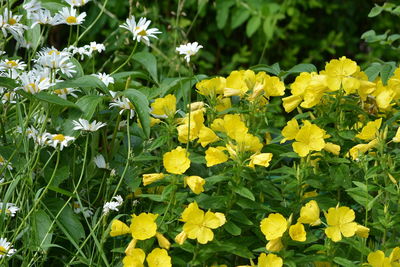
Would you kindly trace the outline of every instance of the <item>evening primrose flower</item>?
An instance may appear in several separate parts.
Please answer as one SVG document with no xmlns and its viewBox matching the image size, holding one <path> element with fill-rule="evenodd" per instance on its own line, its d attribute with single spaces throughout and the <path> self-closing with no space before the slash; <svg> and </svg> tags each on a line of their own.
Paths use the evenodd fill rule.
<svg viewBox="0 0 400 267">
<path fill-rule="evenodd" d="M 293 149 L 300 157 L 304 157 L 308 155 L 312 151 L 321 151 L 325 146 L 324 135 L 325 137 L 325 131 L 320 128 L 316 125 L 308 121 L 304 121 L 304 124 L 297 133 L 295 139 L 297 141 L 292 144 Z"/>
<path fill-rule="evenodd" d="M 168 254 L 168 253 L 165 249 L 155 248 L 148 254 L 146 260 L 149 267 L 172 267 L 171 258 Z"/>
<path fill-rule="evenodd" d="M 123 266 L 126 267 L 141 267 L 145 266 L 143 265 L 146 256 L 144 251 L 142 249 L 138 248 L 132 248 L 130 249 L 125 251 L 126 255 L 123 259 Z"/>
<path fill-rule="evenodd" d="M 316 226 L 321 224 L 320 215 L 320 210 L 318 204 L 315 200 L 311 200 L 302 207 L 300 211 L 300 216 L 298 220 L 298 222 L 306 224 L 310 224 L 312 226 Z"/>
<path fill-rule="evenodd" d="M 193 202 L 186 208 L 182 214 L 182 219 L 185 223 L 183 229 L 189 239 L 196 239 L 201 244 L 205 244 L 213 240 L 214 236 L 212 229 L 215 229 L 225 224 L 226 220 L 225 215 L 219 212 L 215 213 L 210 211 L 204 212 L 203 210 L 199 209 L 197 203 Z"/>
<path fill-rule="evenodd" d="M 0 259 L 4 257 L 9 257 L 13 255 L 16 251 L 12 246 L 10 242 L 8 242 L 6 238 L 0 238 Z"/>
<path fill-rule="evenodd" d="M 357 229 L 357 223 L 353 222 L 355 218 L 355 214 L 353 210 L 347 207 L 343 206 L 344 207 L 340 207 L 330 208 L 325 215 L 327 222 L 328 226 L 325 230 L 326 235 L 330 238 L 335 242 L 341 241 L 342 236 L 349 237 L 354 236 Z"/>
<path fill-rule="evenodd" d="M 190 159 L 188 158 L 189 154 L 185 149 L 179 146 L 177 148 L 172 150 L 173 151 L 168 152 L 163 155 L 163 164 L 167 172 L 174 174 L 182 174 L 190 167 L 190 163 L 191 163 Z"/>
<path fill-rule="evenodd" d="M 218 94 L 222 94 L 224 93 L 224 89 L 226 86 L 226 79 L 223 77 L 214 77 L 216 78 L 206 79 L 201 81 L 197 83 L 196 84 L 197 92 L 202 95 L 211 97 L 215 97 Z"/>
<path fill-rule="evenodd" d="M 373 140 L 366 144 L 359 144 L 354 146 L 350 149 L 348 154 L 352 157 L 353 160 L 357 160 L 358 159 L 360 155 L 365 153 L 369 150 L 377 146 L 378 145 L 378 141 L 377 139 L 373 139 Z"/>
<path fill-rule="evenodd" d="M 357 71 L 358 67 L 356 62 L 343 56 L 338 59 L 334 59 L 327 63 L 325 67 L 325 75 L 327 75 L 327 84 L 330 90 L 333 91 L 339 90 L 342 86 L 346 92 L 351 92 L 355 90 L 359 87 L 359 82 L 357 83 L 358 80 L 352 77 Z"/>
<path fill-rule="evenodd" d="M 382 118 L 376 119 L 378 120 L 368 122 L 362 129 L 360 133 L 355 136 L 356 137 L 363 140 L 368 141 L 372 140 L 372 139 L 376 138 L 377 135 L 382 122 Z"/>
<path fill-rule="evenodd" d="M 80 25 L 84 22 L 86 16 L 86 12 L 82 12 L 81 14 L 77 16 L 77 10 L 75 9 L 71 6 L 70 8 L 66 7 L 64 7 L 54 16 L 55 24 Z"/>
<path fill-rule="evenodd" d="M 280 237 L 273 239 L 269 241 L 266 245 L 266 249 L 269 251 L 276 252 L 278 252 L 284 248 L 283 244 Z"/>
<path fill-rule="evenodd" d="M 142 181 L 144 186 L 146 186 L 150 184 L 159 180 L 163 179 L 166 176 L 162 173 L 151 173 L 149 174 L 143 174 L 143 178 Z"/>
<path fill-rule="evenodd" d="M 274 254 L 270 254 L 266 255 L 265 253 L 261 253 L 258 259 L 258 267 L 282 267 L 283 265 L 283 259 L 278 256 Z"/>
<path fill-rule="evenodd" d="M 263 166 L 264 167 L 268 167 L 273 155 L 272 153 L 256 153 L 250 156 L 250 161 L 248 165 L 249 167 L 254 168 L 255 165 Z"/>
<path fill-rule="evenodd" d="M 229 158 L 223 151 L 227 149 L 224 147 L 210 147 L 206 150 L 205 155 L 206 163 L 207 167 L 209 167 L 220 164 L 226 162 Z"/>
<path fill-rule="evenodd" d="M 90 121 L 80 118 L 79 117 L 78 121 L 74 120 L 71 122 L 73 123 L 75 127 L 74 126 L 73 130 L 78 130 L 90 132 L 94 132 L 107 125 L 106 123 L 98 122 L 95 120 L 91 123 L 88 122 Z"/>
<path fill-rule="evenodd" d="M 184 45 L 181 45 L 175 49 L 177 50 L 175 51 L 179 52 L 180 55 L 185 55 L 184 57 L 189 64 L 190 60 L 190 57 L 196 54 L 203 46 L 198 44 L 198 42 L 194 42 L 192 43 L 188 43 Z"/>
<path fill-rule="evenodd" d="M 288 140 L 292 140 L 296 138 L 296 136 L 300 129 L 297 121 L 294 117 L 292 120 L 288 121 L 286 126 L 284 127 L 282 131 L 282 137 L 283 135 L 284 139 L 282 139 L 280 143 L 283 143 L 287 141 Z"/>
<path fill-rule="evenodd" d="M 201 127 L 199 132 L 198 137 L 199 138 L 198 143 L 200 143 L 202 147 L 204 147 L 211 143 L 213 143 L 221 139 L 215 134 L 215 133 L 213 130 L 205 126 L 204 126 L 202 127 Z"/>
<path fill-rule="evenodd" d="M 126 19 L 126 22 L 119 26 L 126 29 L 130 31 L 133 35 L 133 40 L 137 40 L 137 42 L 143 41 L 146 45 L 150 46 L 150 41 L 149 37 L 153 38 L 158 39 L 156 35 L 154 34 L 160 34 L 161 32 L 156 28 L 152 28 L 148 29 L 149 25 L 150 25 L 151 21 L 146 19 L 147 18 L 140 18 L 137 24 L 134 16 L 131 17 Z"/>
<path fill-rule="evenodd" d="M 268 217 L 263 219 L 260 224 L 260 227 L 262 232 L 265 236 L 267 240 L 273 240 L 282 237 L 283 235 L 286 231 L 288 227 L 288 223 L 287 221 L 281 214 L 277 213 L 270 213 Z"/>
<path fill-rule="evenodd" d="M 161 248 L 164 248 L 168 250 L 170 248 L 171 244 L 167 238 L 162 234 L 158 232 L 156 232 L 156 236 L 158 243 Z"/>
<path fill-rule="evenodd" d="M 289 234 L 292 239 L 293 240 L 297 241 L 302 242 L 306 241 L 306 232 L 303 224 L 302 224 L 298 222 L 295 224 L 290 226 L 289 230 Z"/>
<path fill-rule="evenodd" d="M 155 221 L 158 216 L 158 214 L 146 213 L 142 213 L 139 215 L 132 214 L 132 220 L 130 225 L 131 233 L 133 238 L 139 240 L 145 240 L 150 238 L 156 235 L 157 225 Z"/>
<path fill-rule="evenodd" d="M 130 233 L 131 233 L 131 231 L 130 227 L 126 225 L 126 224 L 119 220 L 116 219 L 112 221 L 110 236 L 115 237 L 115 236 L 124 235 Z"/>
<path fill-rule="evenodd" d="M 70 142 L 74 141 L 75 139 L 75 138 L 70 136 L 66 136 L 62 134 L 52 134 L 54 135 L 50 135 L 49 138 L 50 146 L 52 146 L 56 149 L 59 145 L 60 150 L 63 150 L 63 148 L 68 146 Z"/>
<path fill-rule="evenodd" d="M 174 116 L 176 112 L 176 98 L 173 94 L 169 94 L 162 98 L 157 98 L 151 105 L 152 110 L 151 114 L 156 117 L 159 118 L 164 118 L 168 117 L 170 118 L 174 117 Z"/>
<path fill-rule="evenodd" d="M 203 187 L 206 182 L 207 181 L 199 176 L 188 176 L 184 178 L 185 185 L 186 183 L 192 191 L 194 193 L 198 195 L 204 191 L 204 189 Z"/>
<path fill-rule="evenodd" d="M 395 247 L 391 253 L 389 257 L 385 257 L 385 253 L 383 251 L 379 250 L 378 250 L 374 252 L 370 252 L 367 259 L 368 259 L 368 263 L 373 267 L 399 267 L 400 265 L 400 247 Z"/>
</svg>

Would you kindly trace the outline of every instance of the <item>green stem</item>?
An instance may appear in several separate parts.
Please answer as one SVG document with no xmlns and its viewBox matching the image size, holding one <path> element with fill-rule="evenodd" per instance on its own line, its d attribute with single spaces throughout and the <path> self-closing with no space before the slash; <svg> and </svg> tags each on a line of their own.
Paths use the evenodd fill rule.
<svg viewBox="0 0 400 267">
<path fill-rule="evenodd" d="M 135 42 L 135 44 L 130 55 L 129 56 L 126 61 L 110 74 L 111 75 L 116 73 L 121 69 L 130 61 L 133 56 L 138 44 L 138 42 Z"/>
</svg>

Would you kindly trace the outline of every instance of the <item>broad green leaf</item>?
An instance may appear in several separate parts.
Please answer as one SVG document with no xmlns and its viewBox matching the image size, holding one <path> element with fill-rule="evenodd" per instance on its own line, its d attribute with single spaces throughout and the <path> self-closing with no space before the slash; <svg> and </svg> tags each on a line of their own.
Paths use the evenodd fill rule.
<svg viewBox="0 0 400 267">
<path fill-rule="evenodd" d="M 64 99 L 58 96 L 51 94 L 47 92 L 42 91 L 37 94 L 33 94 L 32 96 L 37 99 L 48 103 L 66 107 L 70 107 L 78 109 L 81 109 L 76 104 L 70 101 Z"/>
<path fill-rule="evenodd" d="M 279 64 L 280 63 L 276 63 L 272 65 L 271 66 L 263 64 L 256 65 L 250 68 L 251 69 L 257 72 L 261 71 L 265 71 L 265 72 L 273 74 L 277 76 L 279 76 L 279 75 L 281 71 Z"/>
<path fill-rule="evenodd" d="M 82 117 L 87 120 L 90 120 L 93 116 L 97 107 L 101 101 L 104 99 L 100 96 L 96 95 L 85 95 L 77 100 L 76 105 L 80 107 L 80 108 L 83 112 L 84 116 Z"/>
<path fill-rule="evenodd" d="M 18 87 L 20 86 L 14 81 L 16 80 L 6 77 L 0 77 L 0 87 L 3 87 L 13 90 Z"/>
<path fill-rule="evenodd" d="M 380 6 L 377 6 L 373 7 L 370 11 L 368 15 L 368 17 L 374 17 L 380 14 L 383 10 L 384 9 Z"/>
<path fill-rule="evenodd" d="M 250 15 L 250 11 L 249 11 L 246 9 L 239 7 L 237 7 L 233 12 L 232 16 L 231 29 L 235 29 L 241 25 L 248 19 Z"/>
<path fill-rule="evenodd" d="M 229 11 L 230 7 L 234 5 L 235 1 L 233 0 L 217 0 L 216 3 L 216 7 L 217 13 L 216 17 L 217 25 L 218 29 L 223 29 L 225 26 L 229 16 Z"/>
<path fill-rule="evenodd" d="M 378 63 L 373 63 L 364 71 L 367 76 L 368 76 L 369 80 L 370 81 L 374 81 L 378 76 L 382 68 L 382 64 Z"/>
<path fill-rule="evenodd" d="M 33 232 L 34 236 L 33 240 L 32 240 L 35 246 L 45 251 L 50 247 L 52 238 L 53 232 L 51 228 L 52 221 L 46 213 L 46 212 L 42 210 L 39 210 L 34 213 L 32 217 L 33 219 L 33 228 L 35 229 Z"/>
<path fill-rule="evenodd" d="M 241 228 L 239 227 L 231 221 L 229 221 L 224 225 L 224 229 L 229 233 L 234 236 L 237 236 L 241 234 Z"/>
<path fill-rule="evenodd" d="M 140 52 L 133 55 L 133 59 L 140 63 L 148 72 L 153 79 L 157 84 L 159 83 L 158 79 L 157 70 L 157 63 L 156 59 L 153 54 L 152 54 L 148 52 Z"/>
<path fill-rule="evenodd" d="M 287 73 L 293 73 L 310 72 L 317 72 L 317 68 L 312 64 L 299 64 L 297 65 L 296 65 L 287 71 Z"/>
<path fill-rule="evenodd" d="M 338 257 L 336 257 L 332 260 L 336 263 L 342 266 L 349 267 L 356 267 L 360 265 L 356 264 L 355 264 L 351 261 L 344 258 Z"/>
<path fill-rule="evenodd" d="M 127 97 L 135 107 L 135 110 L 139 118 L 143 131 L 147 138 L 150 136 L 150 124 L 149 103 L 145 95 L 143 95 L 140 91 L 133 89 L 128 89 L 123 92 L 123 95 Z"/>
<path fill-rule="evenodd" d="M 246 33 L 248 37 L 251 37 L 257 30 L 261 24 L 261 17 L 257 16 L 253 16 L 247 23 L 246 28 Z"/>
<path fill-rule="evenodd" d="M 86 75 L 81 77 L 61 82 L 52 87 L 52 89 L 73 88 L 92 88 L 100 89 L 102 93 L 109 95 L 110 95 L 109 91 L 107 87 L 101 80 L 94 76 L 88 75 Z"/>
<path fill-rule="evenodd" d="M 253 201 L 255 201 L 255 198 L 253 194 L 248 188 L 241 186 L 242 187 L 238 187 L 234 188 L 234 192 L 244 197 Z"/>
<path fill-rule="evenodd" d="M 72 57 L 71 56 L 70 61 L 73 63 L 75 67 L 76 72 L 73 76 L 76 78 L 84 76 L 84 72 L 82 67 L 78 60 Z"/>
<path fill-rule="evenodd" d="M 386 85 L 389 78 L 393 75 L 394 71 L 396 68 L 396 63 L 394 62 L 386 62 L 383 66 L 380 72 L 381 78 L 384 85 Z"/>
</svg>

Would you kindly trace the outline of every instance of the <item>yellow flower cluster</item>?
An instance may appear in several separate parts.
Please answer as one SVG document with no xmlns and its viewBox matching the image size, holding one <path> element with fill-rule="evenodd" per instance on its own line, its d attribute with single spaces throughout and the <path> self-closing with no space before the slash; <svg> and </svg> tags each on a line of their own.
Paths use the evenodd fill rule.
<svg viewBox="0 0 400 267">
<path fill-rule="evenodd" d="M 389 257 L 386 257 L 384 252 L 380 250 L 378 250 L 374 252 L 369 253 L 368 258 L 368 263 L 373 267 L 400 267 L 400 247 L 395 247 L 390 254 Z"/>
</svg>

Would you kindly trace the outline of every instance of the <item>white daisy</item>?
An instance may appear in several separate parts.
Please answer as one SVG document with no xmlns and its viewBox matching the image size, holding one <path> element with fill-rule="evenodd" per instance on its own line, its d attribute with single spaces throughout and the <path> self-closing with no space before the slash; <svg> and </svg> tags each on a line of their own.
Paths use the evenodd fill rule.
<svg viewBox="0 0 400 267">
<path fill-rule="evenodd" d="M 99 73 L 97 74 L 91 74 L 94 76 L 98 78 L 107 86 L 111 83 L 112 84 L 114 84 L 114 78 L 109 75 L 105 73 Z"/>
<path fill-rule="evenodd" d="M 54 16 L 55 24 L 60 24 L 75 25 L 79 25 L 83 23 L 86 16 L 86 12 L 84 12 L 77 16 L 77 10 L 75 9 L 71 6 L 70 8 L 66 7 L 63 7 L 61 11 L 60 11 Z"/>
<path fill-rule="evenodd" d="M 45 77 L 38 76 L 36 72 L 28 71 L 30 72 L 25 72 L 20 75 L 20 80 L 22 85 L 22 89 L 27 92 L 33 94 L 35 94 L 47 89 L 55 84 L 51 83 L 49 78 Z"/>
<path fill-rule="evenodd" d="M 2 97 L 1 100 L 1 101 L 3 104 L 7 103 L 14 104 L 16 103 L 15 98 L 16 100 L 18 96 L 15 92 L 9 91 L 11 92 L 5 92 Z"/>
<path fill-rule="evenodd" d="M 0 167 L 6 166 L 9 170 L 12 170 L 13 169 L 10 163 L 6 160 L 0 155 Z"/>
<path fill-rule="evenodd" d="M 124 97 L 120 98 L 119 97 L 117 98 L 112 100 L 112 103 L 109 104 L 110 108 L 113 107 L 118 107 L 121 109 L 120 114 L 121 114 L 126 110 L 130 112 L 130 118 L 133 118 L 134 114 L 134 107 L 133 105 L 128 98 Z"/>
<path fill-rule="evenodd" d="M 97 51 L 99 53 L 103 52 L 104 50 L 105 52 L 105 45 L 100 43 L 92 42 L 90 42 L 89 48 L 93 51 Z"/>
<path fill-rule="evenodd" d="M 202 45 L 198 45 L 198 42 L 194 42 L 192 43 L 188 43 L 184 45 L 181 45 L 175 49 L 178 51 L 180 55 L 185 55 L 185 57 L 184 57 L 189 64 L 190 60 L 190 57 L 196 54 L 203 46 Z"/>
<path fill-rule="evenodd" d="M 109 167 L 105 160 L 104 156 L 100 154 L 98 154 L 93 160 L 96 166 L 101 169 L 108 169 Z"/>
<path fill-rule="evenodd" d="M 68 47 L 68 51 L 71 51 L 72 55 L 80 54 L 79 55 L 81 56 L 80 60 L 83 60 L 85 55 L 89 57 L 93 56 L 92 55 L 92 51 L 91 51 L 89 46 L 85 45 L 87 46 L 82 47 L 78 47 L 72 46 Z"/>
<path fill-rule="evenodd" d="M 91 0 L 63 0 L 66 2 L 71 6 L 76 6 L 78 7 L 83 6 L 89 2 Z"/>
<path fill-rule="evenodd" d="M 45 68 L 47 68 L 55 70 L 60 70 L 61 72 L 71 78 L 73 74 L 76 73 L 75 66 L 70 60 L 70 56 L 68 52 L 63 51 L 59 51 L 55 49 L 45 49 L 38 53 L 38 58 L 36 59 L 36 63 Z"/>
<path fill-rule="evenodd" d="M 41 9 L 36 12 L 31 14 L 31 18 L 30 18 L 33 22 L 31 26 L 31 28 L 38 24 L 44 25 L 48 24 L 49 25 L 55 25 L 56 23 L 54 19 L 51 15 L 50 11 L 46 9 Z"/>
<path fill-rule="evenodd" d="M 15 204 L 11 203 L 4 203 L 0 202 L 0 213 L 1 213 L 3 208 L 5 208 L 5 213 L 10 216 L 13 217 L 14 217 L 16 213 L 19 209 Z"/>
<path fill-rule="evenodd" d="M 41 3 L 36 0 L 31 0 L 23 5 L 23 8 L 26 10 L 27 14 L 27 18 L 30 19 L 31 19 L 34 14 L 40 12 L 41 8 Z"/>
<path fill-rule="evenodd" d="M 161 32 L 156 28 L 152 28 L 148 29 L 149 25 L 150 25 L 151 21 L 146 19 L 147 18 L 140 18 L 138 22 L 137 24 L 133 15 L 132 17 L 128 18 L 124 24 L 120 25 L 120 27 L 124 28 L 130 31 L 133 35 L 133 40 L 137 40 L 139 43 L 142 39 L 145 44 L 149 46 L 150 42 L 149 37 L 156 38 L 155 34 L 160 34 Z"/>
<path fill-rule="evenodd" d="M 111 199 L 115 199 L 117 201 L 106 202 L 103 207 L 103 212 L 104 214 L 108 214 L 111 210 L 118 211 L 118 207 L 122 205 L 123 201 L 122 197 L 119 195 L 116 196 Z"/>
<path fill-rule="evenodd" d="M 12 11 L 9 11 L 8 8 L 5 8 L 3 14 L 0 14 L 0 29 L 2 30 L 4 37 L 7 37 L 7 32 L 11 33 L 16 40 L 20 43 L 24 43 L 25 41 L 24 36 L 24 32 L 28 27 L 18 22 L 22 19 L 22 15 L 12 15 Z"/>
<path fill-rule="evenodd" d="M 17 70 L 23 70 L 25 69 L 27 65 L 22 61 L 18 60 L 12 60 L 6 59 L 0 61 L 0 71 Z"/>
<path fill-rule="evenodd" d="M 63 99 L 67 99 L 67 95 L 70 95 L 76 98 L 78 98 L 78 96 L 73 92 L 80 92 L 80 90 L 72 88 L 64 88 L 60 89 L 55 89 L 53 92 Z"/>
<path fill-rule="evenodd" d="M 79 121 L 73 120 L 72 123 L 73 123 L 75 127 L 74 126 L 73 130 L 77 130 L 94 132 L 107 125 L 105 124 L 107 123 L 98 122 L 95 120 L 91 123 L 90 123 L 86 120 L 81 118 L 77 120 Z"/>
<path fill-rule="evenodd" d="M 10 242 L 8 242 L 6 238 L 0 238 L 0 258 L 4 257 L 8 257 L 13 255 L 16 251 L 16 250 L 12 248 L 12 246 Z"/>
<path fill-rule="evenodd" d="M 63 150 L 63 148 L 68 146 L 70 141 L 74 141 L 76 139 L 73 137 L 69 136 L 65 136 L 62 134 L 53 134 L 49 136 L 48 135 L 48 140 L 51 147 L 57 148 L 58 145 L 60 148 L 60 150 Z"/>
</svg>

